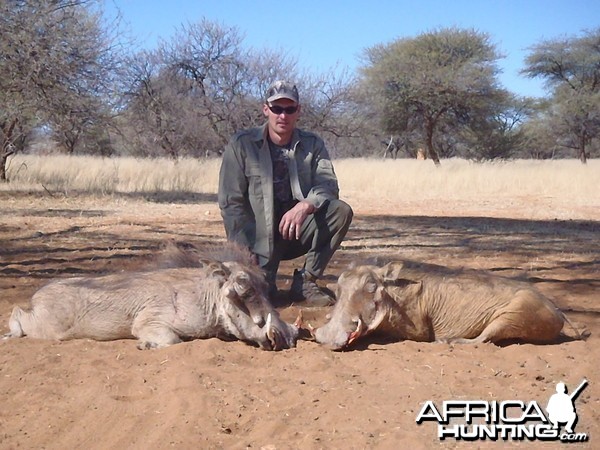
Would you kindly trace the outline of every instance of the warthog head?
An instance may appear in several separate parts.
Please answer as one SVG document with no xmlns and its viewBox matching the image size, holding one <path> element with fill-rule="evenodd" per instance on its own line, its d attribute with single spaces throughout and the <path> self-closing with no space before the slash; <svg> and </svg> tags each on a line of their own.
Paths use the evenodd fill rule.
<svg viewBox="0 0 600 450">
<path fill-rule="evenodd" d="M 406 284 L 409 280 L 399 280 L 389 265 L 382 268 L 374 266 L 358 266 L 341 274 L 337 282 L 336 293 L 337 301 L 331 313 L 329 321 L 323 326 L 312 331 L 316 341 L 334 350 L 343 349 L 361 337 L 387 324 L 388 311 L 394 302 L 387 289 L 393 286 L 398 286 L 402 283 Z M 406 288 L 406 294 L 412 298 L 423 285 L 415 284 Z"/>
<path fill-rule="evenodd" d="M 223 264 L 227 271 L 222 290 L 224 297 L 228 299 L 233 307 L 226 309 L 228 330 L 239 339 L 255 342 L 264 350 L 278 350 L 295 347 L 299 332 L 299 326 L 295 324 L 288 324 L 281 319 L 278 313 L 269 302 L 267 296 L 267 284 L 262 273 L 258 268 L 235 262 L 228 262 Z"/>
</svg>

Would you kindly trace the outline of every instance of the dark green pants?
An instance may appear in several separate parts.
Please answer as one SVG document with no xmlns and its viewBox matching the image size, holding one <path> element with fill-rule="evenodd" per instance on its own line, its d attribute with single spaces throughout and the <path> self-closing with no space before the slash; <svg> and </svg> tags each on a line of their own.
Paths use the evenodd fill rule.
<svg viewBox="0 0 600 450">
<path fill-rule="evenodd" d="M 343 201 L 334 199 L 327 202 L 315 213 L 307 217 L 302 226 L 300 240 L 283 240 L 277 229 L 273 257 L 267 261 L 260 261 L 261 267 L 266 271 L 268 282 L 274 282 L 280 262 L 284 260 L 291 260 L 306 254 L 304 268 L 308 273 L 317 277 L 321 277 L 333 255 L 342 242 L 348 230 L 352 220 L 353 212 L 350 206 Z"/>
</svg>

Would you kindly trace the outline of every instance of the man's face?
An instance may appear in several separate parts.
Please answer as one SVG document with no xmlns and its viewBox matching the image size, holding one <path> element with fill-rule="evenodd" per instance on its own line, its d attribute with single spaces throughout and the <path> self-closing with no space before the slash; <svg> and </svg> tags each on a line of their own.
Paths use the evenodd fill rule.
<svg viewBox="0 0 600 450">
<path fill-rule="evenodd" d="M 271 103 L 263 105 L 263 112 L 268 121 L 268 126 L 271 132 L 283 137 L 291 137 L 300 113 L 300 105 L 289 99 L 278 99 Z M 288 108 L 293 108 L 295 107 L 298 109 L 294 112 L 290 112 Z M 284 109 L 288 109 L 287 113 Z"/>
</svg>

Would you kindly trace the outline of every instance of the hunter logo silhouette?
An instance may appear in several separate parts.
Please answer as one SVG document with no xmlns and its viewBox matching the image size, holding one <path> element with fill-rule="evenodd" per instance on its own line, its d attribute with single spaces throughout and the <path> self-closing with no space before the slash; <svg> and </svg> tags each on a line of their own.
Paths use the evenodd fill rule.
<svg viewBox="0 0 600 450">
<path fill-rule="evenodd" d="M 559 423 L 566 423 L 565 431 L 570 434 L 574 433 L 573 428 L 577 420 L 577 415 L 574 404 L 574 400 L 588 383 L 587 379 L 584 379 L 571 395 L 567 395 L 567 388 L 565 384 L 561 382 L 557 383 L 556 388 L 556 394 L 553 394 L 550 398 L 546 409 L 548 413 L 548 417 L 556 430 L 559 426 Z"/>
</svg>

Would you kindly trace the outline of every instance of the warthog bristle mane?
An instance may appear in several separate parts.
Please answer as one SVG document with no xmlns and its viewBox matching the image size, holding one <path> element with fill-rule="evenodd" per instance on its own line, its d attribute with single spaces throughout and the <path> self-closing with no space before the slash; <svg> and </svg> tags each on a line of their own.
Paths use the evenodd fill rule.
<svg viewBox="0 0 600 450">
<path fill-rule="evenodd" d="M 250 267 L 257 265 L 253 262 L 253 254 L 247 249 L 235 243 L 228 242 L 205 244 L 200 244 L 183 241 L 176 241 L 172 240 L 166 242 L 162 245 L 162 249 L 158 257 L 158 264 L 160 268 L 171 268 L 198 267 L 203 265 L 202 261 L 210 260 L 223 263 L 228 262 L 235 262 Z"/>
</svg>

